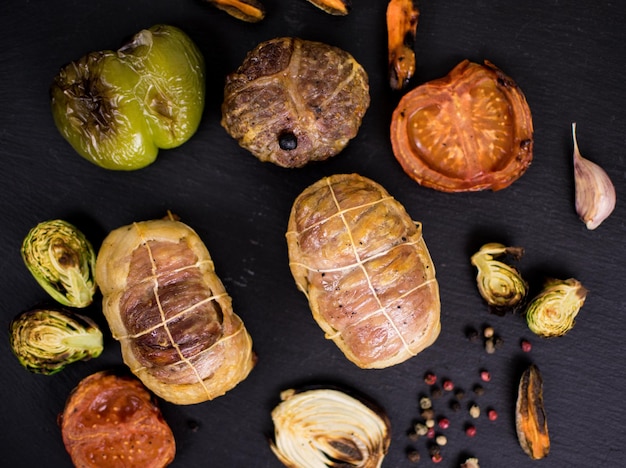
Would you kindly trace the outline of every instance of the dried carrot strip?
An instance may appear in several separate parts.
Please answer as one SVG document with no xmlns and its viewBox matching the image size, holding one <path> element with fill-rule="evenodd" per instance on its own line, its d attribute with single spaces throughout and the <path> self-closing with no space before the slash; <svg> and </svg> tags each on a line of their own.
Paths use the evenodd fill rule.
<svg viewBox="0 0 626 468">
<path fill-rule="evenodd" d="M 265 10 L 263 5 L 257 0 L 206 0 L 210 3 L 234 17 L 243 21 L 252 22 L 252 23 L 261 21 L 265 16 Z"/>
<path fill-rule="evenodd" d="M 392 89 L 400 90 L 406 86 L 413 75 L 415 71 L 415 56 L 414 49 L 419 13 L 415 0 L 390 0 L 388 4 L 386 15 L 388 38 L 389 83 Z"/>
<path fill-rule="evenodd" d="M 350 10 L 351 6 L 351 0 L 307 0 L 311 3 L 317 7 L 330 14 L 343 16 L 348 14 Z"/>
</svg>

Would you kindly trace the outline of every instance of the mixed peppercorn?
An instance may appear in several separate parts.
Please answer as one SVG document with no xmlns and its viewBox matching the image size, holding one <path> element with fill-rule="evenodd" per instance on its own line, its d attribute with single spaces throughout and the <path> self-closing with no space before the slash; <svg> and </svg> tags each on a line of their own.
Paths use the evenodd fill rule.
<svg viewBox="0 0 626 468">
<path fill-rule="evenodd" d="M 422 460 L 424 451 L 428 454 L 428 458 L 434 463 L 443 462 L 445 453 L 448 449 L 444 450 L 448 443 L 450 431 L 461 428 L 466 436 L 471 438 L 477 436 L 478 431 L 476 422 L 482 417 L 495 424 L 499 416 L 497 408 L 487 404 L 483 397 L 492 380 L 492 373 L 487 368 L 479 368 L 476 373 L 476 381 L 466 388 L 471 388 L 471 393 L 465 391 L 462 385 L 457 384 L 450 376 L 441 377 L 433 370 L 427 371 L 423 377 L 423 381 L 427 388 L 419 397 L 419 418 L 415 420 L 408 432 L 408 436 L 410 443 L 406 452 L 407 460 L 414 464 Z M 480 334 L 476 328 L 471 327 L 466 330 L 466 336 L 470 342 L 477 342 L 482 339 L 485 350 L 490 355 L 503 345 L 503 339 L 497 335 L 492 326 L 485 326 Z M 523 338 L 520 342 L 520 349 L 524 352 L 530 352 L 532 348 L 530 341 Z M 464 419 L 459 426 L 458 421 L 458 414 L 464 407 L 467 411 Z M 447 397 L 447 405 L 437 405 L 436 401 Z M 425 441 L 424 448 L 420 449 L 421 441 Z M 448 416 L 450 411 L 457 414 Z"/>
</svg>

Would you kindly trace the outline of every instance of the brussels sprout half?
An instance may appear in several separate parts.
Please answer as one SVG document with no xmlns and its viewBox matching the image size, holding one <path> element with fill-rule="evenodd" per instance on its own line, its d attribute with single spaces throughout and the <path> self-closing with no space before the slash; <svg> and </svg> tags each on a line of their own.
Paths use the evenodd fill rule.
<svg viewBox="0 0 626 468">
<path fill-rule="evenodd" d="M 42 309 L 37 309 L 22 313 L 13 320 L 10 326 L 10 345 L 19 362 L 29 371 L 42 374 L 51 375 L 60 371 L 67 365 L 77 361 L 86 360 L 97 357 L 103 352 L 103 336 L 101 331 L 95 323 L 89 318 L 69 311 Z"/>
<path fill-rule="evenodd" d="M 28 269 L 40 285 L 57 301 L 66 306 L 81 308 L 86 307 L 92 303 L 96 288 L 94 276 L 96 255 L 91 244 L 79 230 L 71 224 L 65 221 L 57 219 L 43 222 L 34 227 L 24 239 L 21 250 L 21 255 Z"/>
<path fill-rule="evenodd" d="M 556 337 L 564 335 L 573 328 L 577 314 L 584 303 L 588 291 L 578 280 L 571 278 L 566 280 L 554 279 L 547 280 L 542 290 L 529 304 L 526 311 L 526 319 L 529 329 L 541 337 Z"/>
<path fill-rule="evenodd" d="M 510 311 L 514 312 L 523 304 L 528 292 L 528 284 L 522 277 L 517 269 L 500 260 L 503 256 L 509 256 L 518 259 L 523 255 L 523 247 L 508 247 L 498 243 L 489 243 L 482 246 L 471 258 L 471 262 L 477 269 L 476 281 L 479 292 L 488 305 L 490 312 L 500 316 Z"/>
</svg>

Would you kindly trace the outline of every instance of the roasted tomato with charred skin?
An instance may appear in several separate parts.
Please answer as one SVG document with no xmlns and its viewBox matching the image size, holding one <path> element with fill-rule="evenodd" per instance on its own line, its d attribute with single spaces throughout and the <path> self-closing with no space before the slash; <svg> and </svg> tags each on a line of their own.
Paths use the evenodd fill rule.
<svg viewBox="0 0 626 468">
<path fill-rule="evenodd" d="M 391 139 L 394 155 L 408 175 L 423 186 L 446 192 L 460 192 L 490 189 L 495 191 L 506 188 L 524 174 L 531 163 L 533 154 L 533 126 L 530 109 L 523 93 L 513 80 L 488 61 L 481 65 L 465 60 L 456 66 L 447 76 L 422 84 L 404 95 L 393 114 L 391 125 Z"/>
<path fill-rule="evenodd" d="M 83 379 L 72 392 L 67 400 L 64 410 L 59 419 L 64 444 L 75 466 L 90 468 L 124 467 L 129 468 L 161 468 L 170 464 L 174 459 L 176 450 L 174 437 L 155 400 L 145 387 L 135 378 L 103 370 Z"/>
</svg>

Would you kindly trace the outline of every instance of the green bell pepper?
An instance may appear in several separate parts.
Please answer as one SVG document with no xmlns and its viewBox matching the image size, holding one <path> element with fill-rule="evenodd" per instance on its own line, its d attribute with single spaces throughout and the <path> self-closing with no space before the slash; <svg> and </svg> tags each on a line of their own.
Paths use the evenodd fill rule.
<svg viewBox="0 0 626 468">
<path fill-rule="evenodd" d="M 142 168 L 154 162 L 160 149 L 174 148 L 186 142 L 197 130 L 203 113 L 205 97 L 205 79 L 204 60 L 198 48 L 184 32 L 172 26 L 157 25 L 138 33 L 126 44 L 116 51 L 92 52 L 62 68 L 54 80 L 51 90 L 51 104 L 54 122 L 63 136 L 81 156 L 101 167 L 114 170 L 133 170 Z"/>
</svg>

